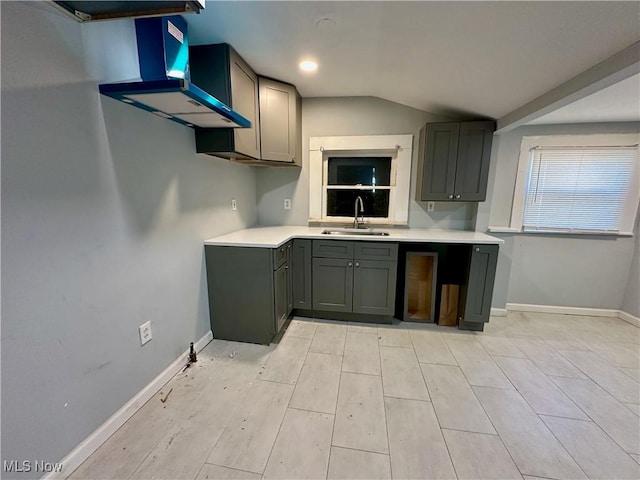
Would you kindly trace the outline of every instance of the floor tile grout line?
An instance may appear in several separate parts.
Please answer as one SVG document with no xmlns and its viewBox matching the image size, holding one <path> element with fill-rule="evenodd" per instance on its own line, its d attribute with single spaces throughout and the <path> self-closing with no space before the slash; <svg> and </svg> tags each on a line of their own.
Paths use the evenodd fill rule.
<svg viewBox="0 0 640 480">
<path fill-rule="evenodd" d="M 332 448 L 334 444 L 335 425 L 337 421 L 338 415 L 338 407 L 340 399 L 340 393 L 342 385 L 342 367 L 344 360 L 344 356 L 342 356 L 340 365 L 339 374 L 338 391 L 336 397 L 336 404 L 334 418 L 330 443 L 329 448 L 329 457 L 327 467 L 327 474 L 325 478 L 328 478 L 331 462 L 331 458 Z M 346 337 L 345 342 L 346 344 Z"/>
<path fill-rule="evenodd" d="M 526 360 L 531 363 L 531 365 L 539 371 L 544 377 L 548 379 L 551 384 L 572 404 L 581 412 L 588 418 L 590 418 L 572 399 L 553 382 L 547 376 L 532 360 L 528 359 L 521 359 Z M 498 368 L 502 371 L 505 376 L 512 384 L 514 388 L 520 395 L 526 403 L 536 415 L 546 415 L 538 412 L 536 410 L 526 397 L 516 386 L 511 380 L 504 369 L 496 362 Z"/>
<path fill-rule="evenodd" d="M 301 366 L 297 376 L 293 384 L 289 383 L 288 385 L 295 385 L 291 391 L 288 402 L 278 428 L 278 431 L 273 441 L 269 454 L 262 470 L 261 474 L 263 477 L 270 460 L 276 443 L 280 434 L 283 423 L 286 416 L 296 389 L 297 387 L 300 376 L 307 358 L 312 341 L 311 339 L 307 348 L 304 355 L 304 359 Z M 280 382 L 272 382 L 275 383 L 282 383 Z"/>
<path fill-rule="evenodd" d="M 477 394 L 474 388 L 470 385 L 472 391 L 477 401 L 498 437 L 503 447 L 509 456 L 512 462 L 516 467 L 520 474 L 524 476 L 524 474 L 515 460 L 511 452 L 508 448 L 504 440 L 501 436 L 499 431 L 496 427 Z M 495 387 L 480 387 L 483 388 L 493 388 Z M 495 388 L 496 390 L 505 390 L 503 389 Z"/>
<path fill-rule="evenodd" d="M 626 453 L 629 453 L 623 446 L 606 431 L 604 429 L 601 425 L 586 412 L 583 411 L 590 420 L 593 423 L 601 429 L 607 437 L 611 439 L 614 443 Z M 617 401 L 617 399 L 611 395 L 605 390 L 596 383 L 592 381 L 596 385 L 600 388 L 615 401 L 619 403 L 623 408 L 627 408 L 622 403 Z M 562 389 L 562 387 L 554 382 L 553 382 L 567 397 L 571 398 L 569 394 Z M 574 379 L 576 380 L 585 381 L 589 380 L 578 379 Z M 552 382 L 553 380 L 552 376 L 551 378 Z M 560 378 L 566 378 L 565 376 Z"/>
<path fill-rule="evenodd" d="M 260 473 L 240 469 L 226 466 L 217 464 L 215 463 L 205 461 L 203 464 L 203 468 L 205 464 L 206 465 L 214 466 L 231 470 L 233 470 L 238 472 L 247 473 L 255 475 L 262 475 Z"/>
</svg>

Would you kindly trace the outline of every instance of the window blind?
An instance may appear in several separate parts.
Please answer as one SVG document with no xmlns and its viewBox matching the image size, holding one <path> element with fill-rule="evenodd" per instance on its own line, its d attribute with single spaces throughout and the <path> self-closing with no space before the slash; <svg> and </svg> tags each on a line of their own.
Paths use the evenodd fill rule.
<svg viewBox="0 0 640 480">
<path fill-rule="evenodd" d="M 637 173 L 638 155 L 638 145 L 621 147 L 536 147 L 531 150 L 532 158 L 526 192 L 523 226 L 524 231 L 556 231 L 605 233 L 621 231 L 621 224 L 633 179 Z"/>
</svg>

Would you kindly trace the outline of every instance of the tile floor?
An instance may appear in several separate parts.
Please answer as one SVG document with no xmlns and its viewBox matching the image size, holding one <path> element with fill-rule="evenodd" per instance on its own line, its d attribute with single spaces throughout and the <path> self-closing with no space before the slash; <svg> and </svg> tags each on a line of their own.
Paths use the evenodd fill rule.
<svg viewBox="0 0 640 480">
<path fill-rule="evenodd" d="M 432 479 L 640 478 L 640 329 L 618 319 L 546 314 L 510 313 L 508 317 L 493 317 L 483 333 L 461 332 L 450 328 L 419 324 L 379 325 L 293 319 L 279 345 L 263 346 L 215 340 L 200 353 L 198 364 L 173 379 L 70 476 L 74 478 L 153 479 Z"/>
</svg>

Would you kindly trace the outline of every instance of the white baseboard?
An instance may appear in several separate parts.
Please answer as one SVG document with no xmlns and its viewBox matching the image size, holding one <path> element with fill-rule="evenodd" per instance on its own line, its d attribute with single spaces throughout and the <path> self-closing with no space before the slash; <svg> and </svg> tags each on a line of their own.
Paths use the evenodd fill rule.
<svg viewBox="0 0 640 480">
<path fill-rule="evenodd" d="M 507 311 L 518 311 L 529 312 L 550 313 L 576 315 L 602 317 L 616 317 L 630 324 L 640 328 L 640 318 L 634 316 L 626 312 L 620 310 L 606 309 L 561 306 L 539 305 L 525 304 L 507 303 Z M 495 315 L 494 310 L 492 307 L 491 315 Z"/>
<path fill-rule="evenodd" d="M 560 306 L 507 303 L 507 310 L 529 312 L 550 313 L 587 316 L 606 317 L 618 317 L 619 310 L 607 309 Z"/>
<path fill-rule="evenodd" d="M 48 480 L 66 478 L 75 470 L 150 399 L 174 376 L 181 371 L 188 361 L 189 348 L 187 350 L 107 420 L 60 461 L 64 465 L 60 472 L 52 472 L 41 478 Z M 214 338 L 210 329 L 204 336 L 194 343 L 194 348 L 198 352 L 204 348 Z"/>
<path fill-rule="evenodd" d="M 497 308 L 492 307 L 490 312 L 490 316 L 505 317 L 507 316 L 507 309 Z"/>
<path fill-rule="evenodd" d="M 635 326 L 640 328 L 640 318 L 639 318 L 628 313 L 623 311 L 619 311 L 618 317 L 622 320 Z"/>
</svg>

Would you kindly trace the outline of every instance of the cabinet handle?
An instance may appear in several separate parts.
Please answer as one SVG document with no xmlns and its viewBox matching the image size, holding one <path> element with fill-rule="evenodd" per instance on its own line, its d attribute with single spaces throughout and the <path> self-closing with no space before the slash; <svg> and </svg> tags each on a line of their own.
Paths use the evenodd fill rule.
<svg viewBox="0 0 640 480">
<path fill-rule="evenodd" d="M 448 197 L 449 199 L 453 199 L 454 197 L 453 193 L 452 195 L 451 193 Z"/>
<path fill-rule="evenodd" d="M 461 197 L 460 193 L 459 195 L 458 193 L 456 196 L 456 199 L 460 199 Z"/>
<path fill-rule="evenodd" d="M 352 267 L 353 263 L 352 265 L 352 262 L 348 262 L 348 267 Z"/>
<path fill-rule="evenodd" d="M 289 268 L 289 266 L 287 265 L 285 265 L 285 269 L 288 270 Z"/>
<path fill-rule="evenodd" d="M 476 252 L 480 252 L 480 248 L 478 247 L 476 247 L 475 250 Z"/>
<path fill-rule="evenodd" d="M 355 264 L 356 267 L 359 267 L 360 265 L 357 261 Z"/>
<path fill-rule="evenodd" d="M 284 247 L 280 249 L 280 252 L 284 252 Z"/>
</svg>

